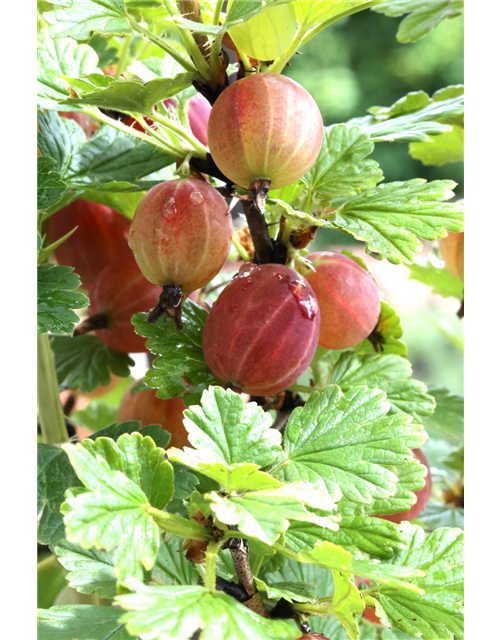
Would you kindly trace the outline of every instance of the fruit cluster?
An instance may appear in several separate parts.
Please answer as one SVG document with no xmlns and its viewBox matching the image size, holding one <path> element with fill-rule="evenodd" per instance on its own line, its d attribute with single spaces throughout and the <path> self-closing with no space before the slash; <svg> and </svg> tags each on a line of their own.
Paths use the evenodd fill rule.
<svg viewBox="0 0 500 640">
<path fill-rule="evenodd" d="M 173 318 L 181 329 L 182 301 L 212 280 L 224 268 L 231 246 L 233 226 L 226 201 L 215 187 L 199 174 L 195 177 L 175 179 L 156 185 L 141 199 L 131 224 L 124 216 L 100 204 L 77 200 L 49 218 L 48 233 L 52 242 L 76 228 L 75 232 L 54 251 L 57 261 L 74 265 L 90 295 L 91 305 L 87 330 L 94 330 L 104 343 L 117 350 L 128 352 L 146 351 L 144 339 L 134 332 L 129 318 L 138 311 L 150 311 L 149 320 L 155 322 L 162 313 Z M 244 263 L 211 307 L 202 337 L 205 359 L 214 376 L 227 387 L 256 396 L 273 396 L 289 388 L 308 368 L 319 346 L 328 349 L 349 349 L 367 338 L 377 326 L 381 306 L 376 284 L 365 268 L 346 255 L 320 250 L 296 261 L 297 270 L 279 263 Z M 287 186 L 305 174 L 317 158 L 324 138 L 320 112 L 310 95 L 295 82 L 277 74 L 265 73 L 238 80 L 222 92 L 211 111 L 205 109 L 196 123 L 202 125 L 195 135 L 208 145 L 216 165 L 230 182 L 251 191 L 256 183 L 269 189 Z M 161 423 L 173 436 L 171 444 L 179 447 L 188 443 L 182 421 L 183 404 L 181 399 L 159 400 L 153 391 L 128 392 L 123 398 L 118 419 Z M 417 504 L 407 513 L 381 517 L 397 521 L 414 518 L 426 504 L 431 488 L 430 480 L 417 496 Z M 415 454 L 426 464 L 422 453 Z M 236 40 L 245 34 L 233 34 Z"/>
</svg>

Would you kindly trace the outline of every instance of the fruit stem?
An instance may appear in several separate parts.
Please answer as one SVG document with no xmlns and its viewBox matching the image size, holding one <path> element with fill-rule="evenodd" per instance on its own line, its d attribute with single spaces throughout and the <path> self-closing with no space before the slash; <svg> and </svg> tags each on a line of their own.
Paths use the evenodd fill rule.
<svg viewBox="0 0 500 640">
<path fill-rule="evenodd" d="M 180 537 L 194 540 L 205 541 L 212 539 L 211 530 L 198 523 L 180 516 L 157 509 L 149 505 L 146 510 L 153 518 L 160 528 L 170 534 Z"/>
<path fill-rule="evenodd" d="M 168 53 L 175 60 L 185 69 L 190 72 L 196 72 L 197 70 L 191 61 L 183 55 L 166 41 L 142 26 L 134 20 L 131 16 L 127 14 L 127 19 L 131 27 L 136 31 Z"/>
<path fill-rule="evenodd" d="M 255 249 L 255 254 L 254 263 L 261 264 L 273 262 L 273 245 L 269 233 L 265 217 L 260 212 L 252 201 L 242 200 L 242 205 L 250 232 Z"/>
<path fill-rule="evenodd" d="M 237 249 L 239 256 L 246 262 L 250 262 L 250 257 L 248 253 L 241 243 L 239 241 L 235 233 L 232 237 L 232 242 L 233 246 Z"/>
<path fill-rule="evenodd" d="M 213 16 L 212 19 L 212 23 L 213 25 L 218 26 L 220 21 L 220 17 L 223 5 L 224 5 L 224 0 L 217 0 L 215 3 Z"/>
<path fill-rule="evenodd" d="M 270 616 L 269 612 L 265 606 L 256 588 L 250 566 L 248 554 L 248 545 L 247 541 L 241 538 L 231 538 L 227 546 L 229 549 L 234 563 L 240 586 L 245 590 L 250 598 L 243 603 L 255 612 L 264 617 L 269 618 Z"/>
<path fill-rule="evenodd" d="M 208 148 L 201 143 L 185 128 L 181 125 L 176 124 L 172 119 L 162 116 L 156 112 L 151 115 L 151 119 L 155 120 L 188 142 L 197 153 L 203 157 L 208 153 Z"/>
<path fill-rule="evenodd" d="M 104 313 L 100 313 L 89 317 L 85 319 L 77 325 L 73 333 L 73 337 L 77 337 L 100 329 L 104 329 L 108 328 L 109 324 L 109 320 L 108 316 Z"/>
<path fill-rule="evenodd" d="M 217 554 L 222 544 L 221 541 L 212 540 L 208 545 L 205 558 L 205 569 L 204 584 L 206 589 L 213 593 L 216 591 L 216 562 Z"/>
<path fill-rule="evenodd" d="M 123 42 L 120 50 L 119 57 L 119 62 L 118 62 L 115 74 L 115 78 L 119 80 L 120 76 L 125 69 L 128 55 L 128 52 L 131 40 L 131 35 L 127 35 L 123 37 Z"/>
<path fill-rule="evenodd" d="M 197 73 L 205 80 L 211 80 L 211 76 L 210 69 L 207 62 L 190 30 L 175 22 L 175 17 L 182 17 L 181 13 L 178 9 L 174 0 L 163 0 L 164 5 L 167 10 L 174 20 L 174 23 L 178 30 L 182 38 L 190 56 L 195 65 Z"/>
<path fill-rule="evenodd" d="M 294 384 L 290 386 L 287 390 L 292 391 L 299 393 L 305 393 L 309 394 L 309 395 L 313 393 L 315 389 L 311 387 L 303 385 L 298 384 Z"/>
<path fill-rule="evenodd" d="M 59 388 L 55 366 L 55 360 L 48 335 L 38 335 L 37 340 L 37 353 L 38 403 L 39 418 L 44 444 L 58 444 L 69 440 L 62 406 L 59 395 Z"/>
<path fill-rule="evenodd" d="M 147 320 L 148 324 L 155 323 L 163 315 L 173 320 L 177 330 L 181 330 L 183 328 L 182 319 L 182 288 L 176 285 L 164 285 L 162 293 L 160 294 L 158 302 L 154 308 L 149 314 Z"/>
</svg>

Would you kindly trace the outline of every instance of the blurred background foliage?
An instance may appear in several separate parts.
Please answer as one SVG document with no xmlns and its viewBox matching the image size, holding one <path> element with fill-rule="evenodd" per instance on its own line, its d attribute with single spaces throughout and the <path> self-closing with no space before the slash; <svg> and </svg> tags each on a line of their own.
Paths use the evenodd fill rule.
<svg viewBox="0 0 500 640">
<path fill-rule="evenodd" d="M 317 101 L 326 125 L 365 115 L 367 108 L 374 106 L 388 106 L 411 91 L 424 90 L 430 95 L 445 86 L 464 83 L 464 17 L 445 20 L 425 38 L 413 44 L 401 44 L 395 39 L 400 20 L 365 10 L 326 29 L 304 46 L 301 55 L 297 55 L 283 72 L 304 86 Z M 338 250 L 346 246 L 365 259 L 385 298 L 400 315 L 404 333 L 403 339 L 409 348 L 408 356 L 413 365 L 415 377 L 429 384 L 445 385 L 455 393 L 463 394 L 463 322 L 456 317 L 457 301 L 432 294 L 426 286 L 408 279 L 407 268 L 368 258 L 362 247 L 350 236 L 321 229 L 311 249 L 316 250 L 328 247 Z M 407 180 L 418 177 L 430 180 L 453 179 L 458 185 L 455 191 L 458 198 L 463 198 L 464 162 L 446 164 L 440 167 L 426 166 L 410 157 L 407 144 L 377 143 L 372 156 L 382 167 L 386 181 Z M 425 262 L 436 249 L 426 242 L 419 262 Z"/>
<path fill-rule="evenodd" d="M 302 84 L 314 97 L 322 113 L 326 125 L 365 115 L 367 109 L 373 106 L 388 106 L 411 91 L 423 90 L 430 95 L 445 86 L 464 83 L 464 16 L 445 20 L 427 36 L 413 44 L 401 44 L 395 39 L 400 20 L 369 11 L 364 11 L 338 22 L 326 29 L 304 46 L 300 55 L 296 55 L 284 73 Z M 380 163 L 387 181 L 404 180 L 421 177 L 431 180 L 448 178 L 458 182 L 457 197 L 463 198 L 463 162 L 427 168 L 408 154 L 408 145 L 395 143 L 378 143 L 372 156 Z"/>
</svg>

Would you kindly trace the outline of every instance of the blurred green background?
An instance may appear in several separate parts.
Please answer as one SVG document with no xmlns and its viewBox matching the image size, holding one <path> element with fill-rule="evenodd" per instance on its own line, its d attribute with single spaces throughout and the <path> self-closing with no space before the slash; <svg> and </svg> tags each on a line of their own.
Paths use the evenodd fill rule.
<svg viewBox="0 0 500 640">
<path fill-rule="evenodd" d="M 417 43 L 401 45 L 395 38 L 400 20 L 369 11 L 365 11 L 332 25 L 309 42 L 284 73 L 296 80 L 310 92 L 318 103 L 326 125 L 364 115 L 370 106 L 388 106 L 411 91 L 423 90 L 430 94 L 448 85 L 463 83 L 464 17 L 444 20 L 436 29 Z M 400 315 L 404 332 L 403 338 L 409 349 L 408 356 L 413 365 L 415 377 L 431 384 L 445 385 L 455 393 L 463 393 L 463 354 L 460 344 L 463 337 L 463 322 L 456 317 L 459 302 L 432 294 L 424 285 L 408 280 L 406 267 L 368 259 L 368 264 L 387 300 Z M 407 144 L 378 143 L 372 156 L 382 167 L 386 181 L 405 180 L 420 177 L 430 180 L 451 179 L 458 183 L 456 196 L 463 198 L 464 163 L 452 163 L 439 167 L 426 167 L 409 155 Z M 338 250 L 342 245 L 357 244 L 355 240 L 346 235 L 324 230 L 319 233 L 313 249 L 332 247 Z M 433 248 L 427 243 L 420 262 L 426 261 Z M 358 253 L 366 259 L 363 246 L 359 245 Z"/>
</svg>

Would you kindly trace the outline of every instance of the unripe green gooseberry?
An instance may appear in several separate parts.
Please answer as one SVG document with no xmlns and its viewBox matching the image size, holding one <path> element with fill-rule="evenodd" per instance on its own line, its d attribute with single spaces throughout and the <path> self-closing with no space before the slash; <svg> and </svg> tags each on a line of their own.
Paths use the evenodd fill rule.
<svg viewBox="0 0 500 640">
<path fill-rule="evenodd" d="M 285 53 L 292 42 L 296 31 L 297 22 L 293 3 L 289 2 L 275 6 L 269 6 L 243 23 L 231 28 L 228 33 L 239 51 L 253 58 L 263 61 L 271 61 Z"/>
<path fill-rule="evenodd" d="M 269 180 L 271 189 L 285 187 L 303 176 L 315 162 L 322 147 L 323 135 L 323 124 L 320 112 L 314 100 L 304 88 L 294 81 L 282 75 L 273 73 L 260 73 L 240 80 L 227 87 L 218 98 L 212 109 L 208 126 L 208 141 L 211 154 L 217 166 L 226 177 L 241 187 L 248 188 L 256 180 Z"/>
<path fill-rule="evenodd" d="M 191 178 L 183 180 L 173 180 L 154 186 L 144 197 L 138 205 L 129 233 L 129 245 L 142 272 L 149 281 L 160 286 L 176 285 L 181 288 L 184 296 L 206 285 L 222 268 L 230 251 L 232 232 L 232 222 L 226 202 L 214 187 L 203 180 Z"/>
</svg>

